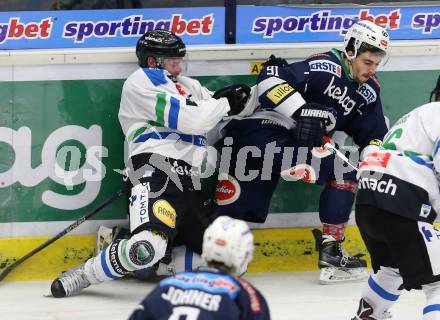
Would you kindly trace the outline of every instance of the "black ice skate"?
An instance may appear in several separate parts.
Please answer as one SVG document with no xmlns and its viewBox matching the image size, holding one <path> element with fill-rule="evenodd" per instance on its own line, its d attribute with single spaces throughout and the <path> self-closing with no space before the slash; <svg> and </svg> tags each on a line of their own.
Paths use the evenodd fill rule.
<svg viewBox="0 0 440 320">
<path fill-rule="evenodd" d="M 319 252 L 318 266 L 321 268 L 320 279 L 319 278 L 321 284 L 330 284 L 344 282 L 359 281 L 367 278 L 368 274 L 366 269 L 367 265 L 366 261 L 357 256 L 350 256 L 341 245 L 342 241 L 337 241 L 331 236 L 322 236 L 322 232 L 315 228 L 313 232 L 316 242 L 316 248 Z"/>
<path fill-rule="evenodd" d="M 55 279 L 52 283 L 51 288 L 52 295 L 57 298 L 66 297 L 79 292 L 91 285 L 85 274 L 84 269 L 84 264 L 67 271 L 61 274 L 59 278 Z"/>
<path fill-rule="evenodd" d="M 350 320 L 382 320 L 391 319 L 392 315 L 387 311 L 383 312 L 379 317 L 373 317 L 374 310 L 370 304 L 363 299 L 361 298 L 356 316 Z"/>
<path fill-rule="evenodd" d="M 319 262 L 318 264 L 320 268 L 330 267 L 355 268 L 363 268 L 367 267 L 366 261 L 358 257 L 349 255 L 346 251 L 341 245 L 342 241 L 337 241 L 331 236 L 323 236 L 323 239 L 319 247 Z"/>
<path fill-rule="evenodd" d="M 372 317 L 372 315 L 374 311 L 370 304 L 363 299 L 361 299 L 359 303 L 359 305 L 357 313 L 355 317 L 350 320 L 377 320 L 377 319 Z"/>
</svg>

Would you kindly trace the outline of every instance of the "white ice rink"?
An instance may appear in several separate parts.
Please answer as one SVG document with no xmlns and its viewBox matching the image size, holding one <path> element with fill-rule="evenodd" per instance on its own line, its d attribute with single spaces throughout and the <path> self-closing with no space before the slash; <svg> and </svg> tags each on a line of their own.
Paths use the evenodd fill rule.
<svg viewBox="0 0 440 320">
<path fill-rule="evenodd" d="M 107 320 L 126 319 L 136 305 L 153 287 L 153 283 L 139 282 L 131 279 L 107 282 L 97 286 L 92 286 L 86 289 L 79 295 L 61 299 L 43 296 L 49 294 L 50 281 L 30 282 L 6 282 L 0 284 L 0 320 Z M 272 320 L 348 320 L 355 312 L 363 283 L 356 283 L 325 286 L 317 284 L 318 272 L 293 272 L 291 273 L 254 273 L 245 277 L 262 291 L 268 301 L 271 312 Z M 397 303 L 391 310 L 393 314 L 393 320 L 414 320 L 422 318 L 421 311 L 424 305 L 424 297 L 421 291 L 405 292 Z"/>
</svg>

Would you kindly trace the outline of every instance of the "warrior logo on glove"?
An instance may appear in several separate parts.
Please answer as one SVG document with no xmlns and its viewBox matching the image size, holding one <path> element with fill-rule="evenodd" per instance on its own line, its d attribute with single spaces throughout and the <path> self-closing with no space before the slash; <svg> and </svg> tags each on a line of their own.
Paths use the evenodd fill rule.
<svg viewBox="0 0 440 320">
<path fill-rule="evenodd" d="M 299 146 L 315 147 L 322 146 L 323 136 L 334 129 L 336 122 L 336 111 L 332 108 L 316 103 L 306 103 L 292 115 L 296 122 L 296 126 L 294 129 L 294 134 L 296 141 Z"/>
</svg>

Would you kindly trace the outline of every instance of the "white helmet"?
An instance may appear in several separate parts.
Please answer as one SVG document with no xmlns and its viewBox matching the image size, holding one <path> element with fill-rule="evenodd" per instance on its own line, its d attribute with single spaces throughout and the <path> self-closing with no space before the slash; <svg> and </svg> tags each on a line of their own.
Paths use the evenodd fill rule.
<svg viewBox="0 0 440 320">
<path fill-rule="evenodd" d="M 254 248 L 253 241 L 254 238 L 248 225 L 243 221 L 224 216 L 220 216 L 207 228 L 204 234 L 202 254 L 202 258 L 208 263 L 211 262 L 215 262 L 223 264 L 228 267 L 237 275 L 241 275 L 245 273 L 247 269 L 248 263 L 252 260 Z"/>
<path fill-rule="evenodd" d="M 344 39 L 344 51 L 348 59 L 354 59 L 358 54 L 368 50 L 369 48 L 373 47 L 382 51 L 386 54 L 382 62 L 386 62 L 388 56 L 389 36 L 387 31 L 383 28 L 368 20 L 359 20 L 348 29 Z M 352 38 L 354 38 L 354 55 L 350 57 L 347 53 L 347 47 L 349 43 Z"/>
</svg>

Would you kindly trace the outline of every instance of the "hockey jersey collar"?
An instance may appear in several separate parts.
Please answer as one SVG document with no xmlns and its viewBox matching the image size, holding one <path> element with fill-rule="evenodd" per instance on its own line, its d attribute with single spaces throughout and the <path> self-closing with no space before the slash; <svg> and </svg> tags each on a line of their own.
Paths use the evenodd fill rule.
<svg viewBox="0 0 440 320">
<path fill-rule="evenodd" d="M 349 70 L 348 69 L 345 64 L 344 59 L 343 52 L 338 50 L 334 48 L 330 51 L 333 55 L 337 56 L 336 57 L 340 62 L 342 68 L 346 76 L 350 81 L 354 81 L 350 74 Z"/>
<path fill-rule="evenodd" d="M 164 69 L 152 68 L 143 68 L 143 70 L 146 75 L 154 86 L 158 86 L 162 84 L 166 84 L 167 83 L 167 79 L 165 77 L 165 71 Z"/>
</svg>

